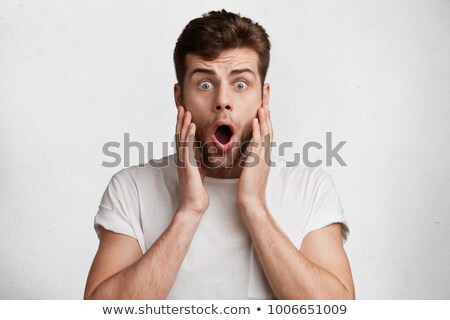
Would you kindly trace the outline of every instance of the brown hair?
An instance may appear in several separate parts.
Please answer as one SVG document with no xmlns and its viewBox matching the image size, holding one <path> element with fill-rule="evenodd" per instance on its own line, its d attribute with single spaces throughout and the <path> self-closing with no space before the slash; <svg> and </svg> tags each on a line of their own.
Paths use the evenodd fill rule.
<svg viewBox="0 0 450 320">
<path fill-rule="evenodd" d="M 268 69 L 270 57 L 270 44 L 269 37 L 264 28 L 250 19 L 222 9 L 221 11 L 211 11 L 189 22 L 182 32 L 177 41 L 174 52 L 174 61 L 177 80 L 182 88 L 186 69 L 186 63 L 185 59 L 187 54 L 196 54 L 206 60 L 213 60 L 224 50 L 244 47 L 252 49 L 256 52 L 259 58 L 259 63 L 258 67 L 261 80 L 261 85 L 263 85 Z"/>
</svg>

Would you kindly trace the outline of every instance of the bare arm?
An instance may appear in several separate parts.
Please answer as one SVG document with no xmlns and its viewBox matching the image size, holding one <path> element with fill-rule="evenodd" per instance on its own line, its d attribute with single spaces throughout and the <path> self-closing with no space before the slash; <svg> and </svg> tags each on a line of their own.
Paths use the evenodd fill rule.
<svg viewBox="0 0 450 320">
<path fill-rule="evenodd" d="M 280 299 L 354 299 L 354 290 L 352 277 L 348 260 L 342 245 L 340 224 L 335 224 L 309 233 L 305 238 L 299 251 L 275 223 L 267 209 L 265 199 L 266 185 L 270 168 L 269 161 L 259 160 L 256 165 L 245 166 L 242 171 L 237 192 L 237 200 L 268 281 L 276 296 Z M 250 151 L 261 159 L 270 160 L 270 144 L 264 143 L 272 141 L 273 132 L 267 100 L 257 112 L 257 119 L 253 119 L 253 127 L 252 140 L 254 144 L 250 146 Z"/>
<path fill-rule="evenodd" d="M 312 232 L 306 236 L 299 251 L 273 221 L 266 209 L 260 209 L 243 210 L 244 216 L 261 263 L 270 285 L 278 299 L 355 299 L 355 294 L 351 272 L 347 257 L 342 245 L 340 224 L 334 224 Z"/>
<path fill-rule="evenodd" d="M 192 122 L 191 114 L 179 106 L 176 129 L 177 155 L 177 169 L 179 181 L 179 206 L 169 226 L 143 256 L 136 239 L 125 235 L 117 234 L 102 228 L 99 248 L 89 274 L 84 295 L 85 299 L 165 299 L 169 292 L 175 280 L 201 219 L 209 204 L 209 197 L 203 185 L 206 171 L 195 162 L 194 141 L 196 127 Z"/>
<path fill-rule="evenodd" d="M 143 256 L 136 239 L 124 235 L 116 234 L 110 231 L 102 229 L 99 249 L 95 258 L 88 277 L 85 294 L 85 299 L 165 299 L 173 284 L 198 226 L 201 220 L 201 216 L 184 212 L 178 212 L 166 230 Z"/>
</svg>

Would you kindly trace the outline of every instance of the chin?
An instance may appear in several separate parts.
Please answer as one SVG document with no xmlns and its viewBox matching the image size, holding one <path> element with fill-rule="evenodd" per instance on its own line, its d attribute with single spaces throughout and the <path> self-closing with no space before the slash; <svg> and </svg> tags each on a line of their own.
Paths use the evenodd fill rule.
<svg viewBox="0 0 450 320">
<path fill-rule="evenodd" d="M 219 151 L 215 146 L 213 141 L 209 141 L 205 144 L 201 144 L 208 147 L 202 148 L 202 162 L 207 168 L 214 169 L 229 169 L 235 167 L 240 159 L 241 155 L 240 148 L 236 146 L 227 151 Z"/>
</svg>

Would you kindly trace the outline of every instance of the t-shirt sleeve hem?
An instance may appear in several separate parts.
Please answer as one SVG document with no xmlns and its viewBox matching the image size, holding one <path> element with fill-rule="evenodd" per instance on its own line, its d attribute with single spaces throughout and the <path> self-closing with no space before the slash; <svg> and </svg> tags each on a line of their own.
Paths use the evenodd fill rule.
<svg viewBox="0 0 450 320">
<path fill-rule="evenodd" d="M 316 220 L 309 226 L 305 230 L 303 234 L 306 236 L 309 233 L 335 223 L 341 223 L 342 227 L 342 238 L 344 243 L 346 242 L 350 233 L 349 225 L 343 214 L 343 208 L 329 208 L 329 209 L 321 211 L 317 216 L 322 218 Z"/>
<path fill-rule="evenodd" d="M 126 235 L 136 239 L 138 241 L 142 251 L 145 252 L 145 250 L 140 240 L 135 233 L 129 224 L 124 221 L 123 217 L 119 215 L 115 212 L 108 208 L 100 204 L 98 212 L 94 220 L 94 228 L 96 232 L 98 237 L 100 236 L 99 231 L 99 226 L 103 227 L 103 228 L 113 232 Z"/>
</svg>

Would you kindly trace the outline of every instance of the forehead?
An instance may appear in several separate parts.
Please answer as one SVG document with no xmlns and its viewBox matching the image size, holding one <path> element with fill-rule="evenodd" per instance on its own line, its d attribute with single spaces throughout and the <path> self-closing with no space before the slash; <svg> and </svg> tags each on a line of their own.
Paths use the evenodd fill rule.
<svg viewBox="0 0 450 320">
<path fill-rule="evenodd" d="M 238 69 L 245 68 L 251 69 L 258 76 L 258 55 L 254 50 L 246 48 L 236 48 L 222 51 L 214 60 L 206 60 L 199 56 L 194 54 L 190 54 L 186 55 L 186 75 L 189 75 L 191 70 L 197 68 L 201 68 L 214 69 L 217 73 L 224 72 L 228 72 L 234 69 Z"/>
</svg>

